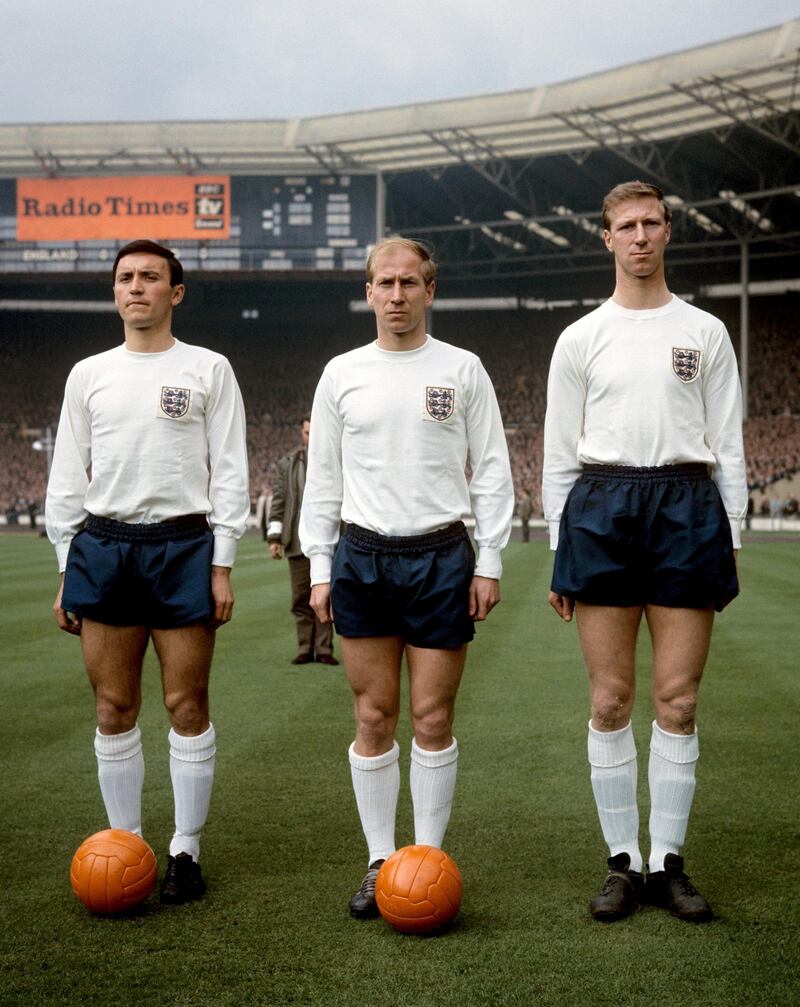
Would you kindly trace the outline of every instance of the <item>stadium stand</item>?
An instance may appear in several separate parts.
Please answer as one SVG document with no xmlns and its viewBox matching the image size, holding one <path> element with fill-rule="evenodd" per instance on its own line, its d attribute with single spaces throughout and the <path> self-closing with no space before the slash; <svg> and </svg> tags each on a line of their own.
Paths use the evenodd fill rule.
<svg viewBox="0 0 800 1007">
<path fill-rule="evenodd" d="M 373 338 L 371 316 L 351 313 L 341 296 L 324 307 L 314 303 L 284 303 L 260 310 L 258 320 L 247 322 L 236 316 L 228 294 L 229 303 L 188 305 L 176 318 L 178 338 L 209 346 L 228 356 L 237 372 L 247 408 L 251 487 L 254 498 L 262 485 L 270 483 L 277 460 L 295 444 L 299 420 L 309 411 L 316 383 L 327 359 Z M 41 508 L 46 486 L 46 454 L 32 450 L 32 442 L 57 426 L 64 382 L 75 360 L 110 347 L 117 338 L 116 319 L 111 314 L 79 315 L 15 312 L 4 317 L 3 370 L 0 379 L 0 514 L 17 511 L 26 525 L 29 501 Z M 547 311 L 435 312 L 433 322 L 435 336 L 478 352 L 495 384 L 507 430 L 516 490 L 530 490 L 537 515 L 541 513 L 542 430 L 549 359 L 559 332 L 586 308 L 577 307 Z M 750 417 L 745 427 L 749 482 L 757 508 L 775 484 L 800 473 L 800 345 L 797 338 L 797 298 L 786 296 L 752 300 L 750 360 Z M 738 308 L 736 301 L 717 301 L 701 305 L 724 318 L 737 344 Z"/>
</svg>

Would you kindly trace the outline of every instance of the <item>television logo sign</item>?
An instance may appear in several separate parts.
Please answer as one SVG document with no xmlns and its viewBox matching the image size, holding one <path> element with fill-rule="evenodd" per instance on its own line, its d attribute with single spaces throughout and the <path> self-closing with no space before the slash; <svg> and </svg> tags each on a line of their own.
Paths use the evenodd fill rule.
<svg viewBox="0 0 800 1007">
<path fill-rule="evenodd" d="M 226 183 L 203 181 L 195 184 L 194 210 L 195 214 L 194 226 L 198 231 L 217 230 L 225 230 L 229 225 L 228 196 Z"/>
</svg>

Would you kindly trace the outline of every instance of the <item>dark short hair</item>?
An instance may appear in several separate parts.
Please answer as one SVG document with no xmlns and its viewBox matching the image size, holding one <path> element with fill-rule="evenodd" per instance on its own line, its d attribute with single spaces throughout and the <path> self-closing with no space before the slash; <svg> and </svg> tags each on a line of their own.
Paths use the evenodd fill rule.
<svg viewBox="0 0 800 1007">
<path fill-rule="evenodd" d="M 610 211 L 620 203 L 631 199 L 654 198 L 659 201 L 666 224 L 670 223 L 672 214 L 671 209 L 664 197 L 664 193 L 657 185 L 636 180 L 616 185 L 605 197 L 602 206 L 602 222 L 604 229 L 610 230 Z"/>
<path fill-rule="evenodd" d="M 170 286 L 183 285 L 183 268 L 181 263 L 177 258 L 172 250 L 147 239 L 137 239 L 120 248 L 115 259 L 112 271 L 112 283 L 115 282 L 118 263 L 123 257 L 131 254 L 144 253 L 155 255 L 164 259 L 168 262 L 170 275 Z"/>
<path fill-rule="evenodd" d="M 384 251 L 395 248 L 401 248 L 413 252 L 421 259 L 421 270 L 426 288 L 434 281 L 436 276 L 436 266 L 430 249 L 422 241 L 401 237 L 391 237 L 382 240 L 373 247 L 369 254 L 366 265 L 366 273 L 367 281 L 371 283 L 373 279 L 375 261 L 376 257 Z"/>
</svg>

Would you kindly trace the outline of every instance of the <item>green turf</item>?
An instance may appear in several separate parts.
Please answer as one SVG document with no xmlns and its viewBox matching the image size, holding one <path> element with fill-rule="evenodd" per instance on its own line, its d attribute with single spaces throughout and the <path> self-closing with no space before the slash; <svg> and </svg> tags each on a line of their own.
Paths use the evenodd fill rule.
<svg viewBox="0 0 800 1007">
<path fill-rule="evenodd" d="M 269 561 L 255 536 L 245 539 L 235 574 L 236 616 L 219 636 L 212 683 L 212 713 L 218 735 L 217 782 L 201 858 L 210 888 L 202 904 L 164 909 L 154 899 L 129 918 L 93 918 L 72 896 L 67 877 L 72 852 L 86 835 L 105 826 L 92 752 L 93 710 L 76 640 L 58 632 L 49 610 L 58 580 L 48 542 L 21 534 L 0 537 L 0 860 L 0 1003 L 4 1005 L 82 1005 L 192 1007 L 313 1004 L 328 1007 L 430 1007 L 468 1005 L 634 1005 L 640 1007 L 798 1004 L 798 873 L 800 826 L 797 765 L 798 665 L 796 633 L 800 542 L 752 536 L 740 556 L 743 594 L 718 621 L 701 695 L 699 783 L 686 853 L 689 870 L 719 914 L 713 924 L 693 927 L 652 908 L 614 925 L 595 924 L 586 907 L 602 876 L 605 855 L 593 807 L 585 755 L 586 689 L 574 628 L 563 625 L 545 606 L 550 560 L 543 540 L 507 549 L 502 604 L 478 632 L 460 694 L 456 730 L 461 752 L 457 797 L 446 845 L 466 877 L 463 910 L 451 931 L 433 938 L 401 937 L 381 921 L 350 920 L 345 905 L 363 871 L 365 855 L 352 798 L 345 750 L 352 739 L 351 702 L 341 669 L 290 667 L 294 646 L 286 565 Z M 148 660 L 141 722 L 146 754 L 144 832 L 163 860 L 172 826 L 165 722 L 155 665 Z M 650 720 L 645 646 L 635 726 L 641 754 L 646 752 Z M 398 844 L 412 841 L 410 801 L 404 780 L 398 815 Z M 405 715 L 398 734 L 406 768 L 410 729 Z M 645 756 L 639 755 L 642 803 L 646 804 Z"/>
</svg>

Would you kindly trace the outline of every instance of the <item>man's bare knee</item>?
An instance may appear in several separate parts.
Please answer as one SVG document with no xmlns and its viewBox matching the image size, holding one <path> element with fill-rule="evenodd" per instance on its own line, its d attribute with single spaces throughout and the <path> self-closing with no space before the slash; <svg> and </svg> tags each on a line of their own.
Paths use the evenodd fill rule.
<svg viewBox="0 0 800 1007">
<path fill-rule="evenodd" d="M 598 692 L 592 695 L 592 723 L 599 731 L 613 731 L 625 727 L 631 718 L 633 695 L 629 690 L 619 689 L 612 692 Z"/>
<path fill-rule="evenodd" d="M 208 710 L 208 694 L 195 692 L 180 692 L 176 691 L 165 693 L 164 702 L 173 728 L 180 734 L 190 736 L 200 734 L 207 729 L 209 721 Z"/>
<path fill-rule="evenodd" d="M 113 690 L 98 687 L 95 691 L 96 716 L 98 728 L 102 734 L 112 735 L 126 732 L 133 729 L 137 720 L 140 705 L 138 697 L 133 698 Z"/>
<path fill-rule="evenodd" d="M 97 724 L 102 734 L 116 734 L 129 731 L 135 726 L 141 705 L 141 686 L 138 674 L 98 674 L 95 669 L 91 669 L 90 678 L 94 693 Z"/>
<path fill-rule="evenodd" d="M 360 737 L 374 746 L 378 746 L 394 737 L 395 718 L 387 713 L 376 708 L 360 709 L 357 715 L 357 724 Z"/>
<path fill-rule="evenodd" d="M 681 734 L 692 734 L 695 729 L 697 698 L 696 694 L 686 694 L 666 699 L 657 697 L 654 704 L 656 709 L 657 722 L 662 729 L 670 733 Z"/>
<path fill-rule="evenodd" d="M 357 700 L 355 713 L 358 737 L 371 751 L 388 750 L 387 746 L 393 742 L 397 723 L 397 711 L 368 700 L 362 696 Z"/>
<path fill-rule="evenodd" d="M 447 746 L 452 738 L 452 726 L 453 714 L 452 709 L 445 705 L 441 705 L 427 710 L 412 711 L 412 724 L 415 738 L 420 747 L 433 750 Z"/>
</svg>

